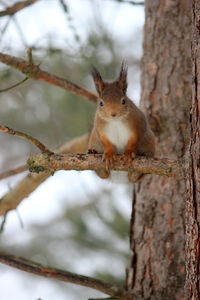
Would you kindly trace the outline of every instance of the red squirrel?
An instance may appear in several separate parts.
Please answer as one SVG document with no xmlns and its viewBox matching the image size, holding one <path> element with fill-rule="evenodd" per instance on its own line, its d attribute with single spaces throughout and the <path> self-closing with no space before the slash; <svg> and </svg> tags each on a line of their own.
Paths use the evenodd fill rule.
<svg viewBox="0 0 200 300">
<path fill-rule="evenodd" d="M 103 159 L 106 163 L 106 169 L 100 169 L 96 171 L 98 176 L 104 179 L 111 177 L 109 167 L 112 162 L 114 154 L 124 154 L 128 157 L 133 159 L 137 155 L 142 155 L 148 157 L 153 157 L 155 150 L 155 140 L 154 135 L 144 114 L 126 95 L 127 87 L 127 66 L 123 63 L 117 80 L 110 83 L 103 81 L 99 72 L 94 67 L 92 71 L 92 76 L 99 96 L 98 101 L 93 128 L 89 139 L 88 150 L 89 153 L 93 152 L 102 153 L 103 155 Z M 134 182 L 138 181 L 142 174 L 134 171 L 128 171 L 128 178 L 129 182 Z M 120 173 L 116 171 L 115 173 Z"/>
</svg>

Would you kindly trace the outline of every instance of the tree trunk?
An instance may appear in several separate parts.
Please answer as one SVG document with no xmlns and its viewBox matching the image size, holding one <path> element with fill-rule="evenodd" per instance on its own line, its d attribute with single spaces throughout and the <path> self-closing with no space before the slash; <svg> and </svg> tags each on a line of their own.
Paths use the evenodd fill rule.
<svg viewBox="0 0 200 300">
<path fill-rule="evenodd" d="M 186 280 L 185 289 L 186 299 L 200 300 L 200 71 L 200 26 L 199 22 L 200 18 L 200 4 L 199 0 L 193 0 L 193 30 L 192 53 L 193 72 L 192 95 L 192 106 L 190 120 L 190 141 L 187 156 L 188 168 L 187 189 L 186 214 Z"/>
<path fill-rule="evenodd" d="M 147 113 L 157 138 L 157 157 L 179 158 L 183 156 L 189 139 L 188 123 L 191 100 L 191 55 L 190 51 L 191 35 L 191 3 L 187 0 L 146 0 L 146 21 L 144 31 L 144 50 L 142 80 L 141 106 Z M 184 231 L 185 223 L 184 212 L 186 188 L 185 180 L 177 180 L 164 177 L 147 175 L 140 184 L 136 185 L 134 195 L 134 209 L 132 219 L 131 234 L 132 263 L 128 281 L 128 288 L 133 290 L 139 294 L 141 299 L 162 299 L 179 300 L 184 299 L 185 267 L 184 258 Z"/>
</svg>

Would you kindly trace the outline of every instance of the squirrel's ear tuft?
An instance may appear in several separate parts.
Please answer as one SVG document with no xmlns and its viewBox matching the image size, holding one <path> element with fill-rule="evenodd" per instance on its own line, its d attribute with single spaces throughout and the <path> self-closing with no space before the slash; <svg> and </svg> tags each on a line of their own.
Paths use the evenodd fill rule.
<svg viewBox="0 0 200 300">
<path fill-rule="evenodd" d="M 102 79 L 100 74 L 94 66 L 92 66 L 92 70 L 91 72 L 96 88 L 97 91 L 100 96 L 102 95 L 103 90 L 105 86 L 105 84 Z"/>
<path fill-rule="evenodd" d="M 123 61 L 122 63 L 120 72 L 119 77 L 117 81 L 117 86 L 122 90 L 124 94 L 126 94 L 127 86 L 127 74 L 128 68 L 125 62 Z"/>
</svg>

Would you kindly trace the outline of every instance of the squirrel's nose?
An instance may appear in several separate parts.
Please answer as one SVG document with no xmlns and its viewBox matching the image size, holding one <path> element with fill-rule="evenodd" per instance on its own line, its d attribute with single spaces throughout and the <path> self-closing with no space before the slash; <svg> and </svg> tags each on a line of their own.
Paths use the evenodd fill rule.
<svg viewBox="0 0 200 300">
<path fill-rule="evenodd" d="M 116 117 L 116 113 L 114 112 L 112 112 L 111 115 L 112 117 Z"/>
</svg>

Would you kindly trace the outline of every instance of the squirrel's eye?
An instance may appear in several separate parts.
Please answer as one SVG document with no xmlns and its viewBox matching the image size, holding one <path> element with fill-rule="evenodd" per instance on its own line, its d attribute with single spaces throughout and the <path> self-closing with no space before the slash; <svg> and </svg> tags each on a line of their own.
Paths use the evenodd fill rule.
<svg viewBox="0 0 200 300">
<path fill-rule="evenodd" d="M 121 103 L 124 105 L 126 102 L 124 98 L 122 98 Z"/>
<path fill-rule="evenodd" d="M 101 100 L 99 104 L 101 107 L 104 105 L 104 102 Z"/>
</svg>

